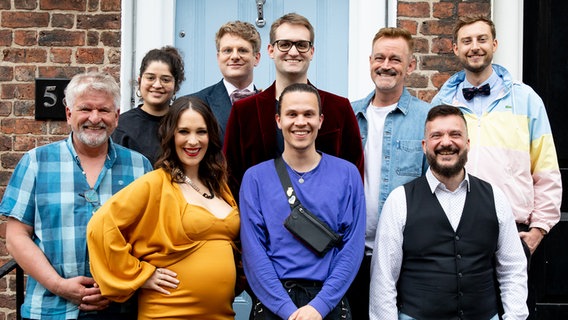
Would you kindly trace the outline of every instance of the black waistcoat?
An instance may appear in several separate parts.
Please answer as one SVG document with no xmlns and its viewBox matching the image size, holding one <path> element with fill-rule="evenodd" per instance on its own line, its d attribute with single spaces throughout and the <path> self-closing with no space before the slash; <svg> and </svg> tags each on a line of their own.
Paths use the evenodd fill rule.
<svg viewBox="0 0 568 320">
<path fill-rule="evenodd" d="M 470 175 L 470 191 L 467 195 L 461 219 L 456 232 L 452 227 L 435 195 L 431 191 L 424 176 L 405 185 L 407 208 L 407 219 L 404 232 L 402 268 L 398 283 L 398 297 L 399 309 L 404 313 L 420 320 L 433 319 L 488 319 L 498 313 L 498 304 L 494 275 L 494 256 L 497 246 L 499 230 L 492 187 L 487 183 Z"/>
</svg>

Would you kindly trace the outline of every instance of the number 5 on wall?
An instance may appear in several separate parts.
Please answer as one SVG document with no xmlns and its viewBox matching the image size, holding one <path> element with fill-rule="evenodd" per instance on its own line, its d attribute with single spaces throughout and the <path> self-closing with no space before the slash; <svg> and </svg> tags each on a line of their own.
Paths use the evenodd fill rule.
<svg viewBox="0 0 568 320">
<path fill-rule="evenodd" d="M 63 105 L 64 91 L 70 80 L 68 79 L 47 79 L 37 78 L 35 81 L 35 120 L 66 120 L 65 106 Z"/>
</svg>

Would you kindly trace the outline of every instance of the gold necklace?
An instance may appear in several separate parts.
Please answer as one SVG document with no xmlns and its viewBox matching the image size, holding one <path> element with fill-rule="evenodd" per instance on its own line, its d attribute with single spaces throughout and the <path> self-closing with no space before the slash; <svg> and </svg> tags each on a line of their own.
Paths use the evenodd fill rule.
<svg viewBox="0 0 568 320">
<path fill-rule="evenodd" d="M 208 199 L 212 199 L 214 198 L 214 194 L 212 190 L 209 185 L 208 187 L 210 194 L 208 194 L 204 192 L 202 193 L 200 189 L 189 177 L 185 176 L 185 182 L 190 186 L 196 191 L 201 194 L 204 198 Z"/>
</svg>

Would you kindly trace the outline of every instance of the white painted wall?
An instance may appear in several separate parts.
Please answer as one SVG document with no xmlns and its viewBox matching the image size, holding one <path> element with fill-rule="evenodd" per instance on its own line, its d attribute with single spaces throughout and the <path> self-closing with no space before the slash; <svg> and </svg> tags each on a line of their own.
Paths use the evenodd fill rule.
<svg viewBox="0 0 568 320">
<path fill-rule="evenodd" d="M 492 14 L 496 29 L 496 38 L 498 41 L 498 48 L 494 56 L 494 62 L 507 68 L 512 75 L 513 79 L 522 80 L 523 64 L 523 16 L 524 0 L 492 0 Z"/>
</svg>

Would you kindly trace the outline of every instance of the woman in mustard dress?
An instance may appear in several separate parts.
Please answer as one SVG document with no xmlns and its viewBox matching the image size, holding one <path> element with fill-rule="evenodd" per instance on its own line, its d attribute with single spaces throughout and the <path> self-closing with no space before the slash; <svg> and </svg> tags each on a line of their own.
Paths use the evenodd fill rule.
<svg viewBox="0 0 568 320">
<path fill-rule="evenodd" d="M 87 233 L 91 272 L 103 295 L 113 301 L 123 302 L 138 291 L 138 319 L 235 319 L 232 304 L 235 294 L 236 269 L 233 253 L 234 240 L 238 238 L 240 218 L 235 201 L 227 185 L 226 163 L 221 151 L 221 143 L 218 125 L 208 106 L 197 98 L 182 97 L 176 100 L 168 112 L 160 129 L 162 153 L 156 164 L 157 169 L 138 179 L 109 199 L 94 215 L 88 225 Z"/>
</svg>

